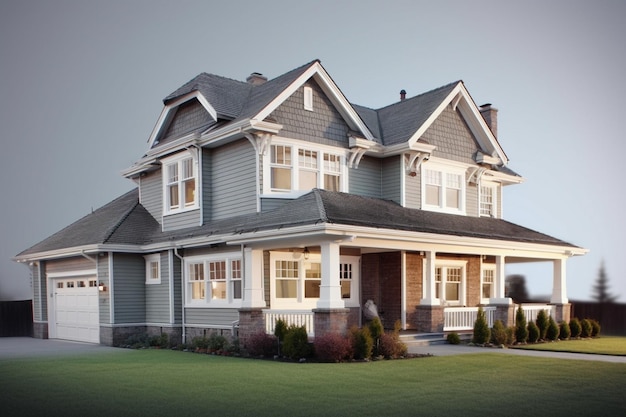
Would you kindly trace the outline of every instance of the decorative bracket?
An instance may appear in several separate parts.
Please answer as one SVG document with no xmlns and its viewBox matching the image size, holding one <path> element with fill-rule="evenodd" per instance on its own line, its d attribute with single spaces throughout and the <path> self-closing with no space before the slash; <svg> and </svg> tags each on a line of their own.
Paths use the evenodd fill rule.
<svg viewBox="0 0 626 417">
<path fill-rule="evenodd" d="M 430 157 L 430 153 L 415 151 L 413 151 L 404 155 L 406 164 L 405 166 L 406 174 L 414 176 L 417 172 L 422 162 L 427 161 Z"/>
<path fill-rule="evenodd" d="M 467 179 L 466 178 L 467 184 L 474 183 L 478 184 L 480 180 L 483 175 L 487 170 L 487 168 L 483 167 L 471 167 L 473 168 L 469 168 L 466 175 Z"/>
<path fill-rule="evenodd" d="M 245 134 L 246 138 L 250 141 L 254 148 L 256 152 L 260 155 L 266 155 L 268 150 L 270 147 L 272 139 L 274 135 L 269 133 L 260 132 L 255 134 L 247 133 Z"/>
<path fill-rule="evenodd" d="M 361 159 L 367 150 L 366 148 L 354 147 L 350 149 L 351 153 L 348 162 L 348 167 L 357 169 Z"/>
</svg>

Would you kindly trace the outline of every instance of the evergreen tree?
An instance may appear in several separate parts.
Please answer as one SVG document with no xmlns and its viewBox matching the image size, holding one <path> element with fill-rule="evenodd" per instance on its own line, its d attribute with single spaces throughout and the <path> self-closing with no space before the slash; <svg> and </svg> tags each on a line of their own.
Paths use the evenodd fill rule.
<svg viewBox="0 0 626 417">
<path fill-rule="evenodd" d="M 616 300 L 618 296 L 613 296 L 609 291 L 608 278 L 605 270 L 604 259 L 601 263 L 597 278 L 594 286 L 593 287 L 593 291 L 592 298 L 601 304 L 606 303 L 610 303 Z"/>
</svg>

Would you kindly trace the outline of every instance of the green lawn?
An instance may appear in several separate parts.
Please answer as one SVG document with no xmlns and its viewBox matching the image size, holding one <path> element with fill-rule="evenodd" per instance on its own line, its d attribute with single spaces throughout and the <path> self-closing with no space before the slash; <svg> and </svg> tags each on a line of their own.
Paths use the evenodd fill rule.
<svg viewBox="0 0 626 417">
<path fill-rule="evenodd" d="M 70 358 L 0 360 L 0 413 L 4 416 L 58 415 L 71 416 L 304 416 L 477 415 L 523 415 L 580 416 L 602 411 L 604 416 L 621 414 L 626 407 L 623 388 L 626 384 L 626 364 L 532 358 L 489 353 L 364 363 L 332 364 L 301 364 L 222 357 L 161 350 L 126 351 Z"/>
<path fill-rule="evenodd" d="M 579 353 L 600 354 L 609 355 L 626 356 L 626 337 L 609 337 L 591 339 L 569 340 L 534 344 L 515 346 L 518 348 L 533 350 L 555 351 L 566 352 Z"/>
</svg>

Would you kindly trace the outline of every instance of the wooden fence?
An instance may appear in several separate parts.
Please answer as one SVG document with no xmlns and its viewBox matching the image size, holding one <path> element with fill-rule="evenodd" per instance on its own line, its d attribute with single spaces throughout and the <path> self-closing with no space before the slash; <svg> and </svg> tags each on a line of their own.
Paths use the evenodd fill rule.
<svg viewBox="0 0 626 417">
<path fill-rule="evenodd" d="M 33 337 L 33 323 L 32 300 L 26 300 L 24 301 L 10 301 L 0 302 L 0 337 Z"/>
<path fill-rule="evenodd" d="M 572 305 L 572 316 L 581 319 L 589 318 L 597 320 L 601 325 L 601 335 L 617 335 L 626 336 L 626 304 L 616 303 L 606 303 L 602 304 L 595 302 L 575 301 L 571 301 Z"/>
</svg>

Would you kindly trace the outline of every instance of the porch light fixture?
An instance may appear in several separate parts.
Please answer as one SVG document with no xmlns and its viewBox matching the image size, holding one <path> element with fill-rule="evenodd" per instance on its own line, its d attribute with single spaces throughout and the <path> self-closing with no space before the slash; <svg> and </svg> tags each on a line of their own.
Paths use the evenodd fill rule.
<svg viewBox="0 0 626 417">
<path fill-rule="evenodd" d="M 99 292 L 106 292 L 106 287 L 102 281 L 99 284 L 98 288 Z"/>
<path fill-rule="evenodd" d="M 308 247 L 305 247 L 303 251 L 303 256 L 305 260 L 308 260 L 310 255 L 310 253 L 308 249 Z"/>
</svg>

